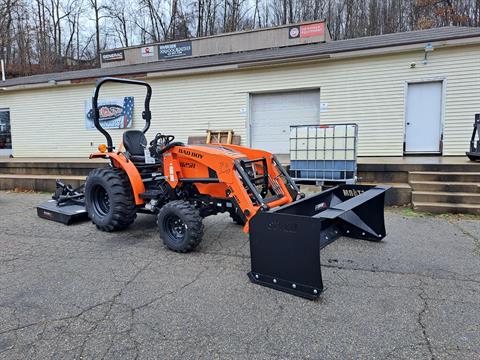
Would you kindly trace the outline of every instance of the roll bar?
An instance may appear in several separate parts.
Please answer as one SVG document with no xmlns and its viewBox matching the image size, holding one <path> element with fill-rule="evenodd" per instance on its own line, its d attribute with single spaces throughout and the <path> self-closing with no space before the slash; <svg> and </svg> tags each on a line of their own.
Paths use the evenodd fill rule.
<svg viewBox="0 0 480 360">
<path fill-rule="evenodd" d="M 103 84 L 107 82 L 111 82 L 135 85 L 139 85 L 147 87 L 147 92 L 144 103 L 144 110 L 142 113 L 142 117 L 145 121 L 145 126 L 142 131 L 143 133 L 147 132 L 150 126 L 151 118 L 150 103 L 152 92 L 151 86 L 147 83 L 143 81 L 109 77 L 105 77 L 100 79 L 96 81 L 96 85 L 92 99 L 93 119 L 95 127 L 104 135 L 107 141 L 107 148 L 110 153 L 114 149 L 112 139 L 109 133 L 101 126 L 100 121 L 100 117 L 98 107 L 98 98 L 100 89 Z"/>
</svg>

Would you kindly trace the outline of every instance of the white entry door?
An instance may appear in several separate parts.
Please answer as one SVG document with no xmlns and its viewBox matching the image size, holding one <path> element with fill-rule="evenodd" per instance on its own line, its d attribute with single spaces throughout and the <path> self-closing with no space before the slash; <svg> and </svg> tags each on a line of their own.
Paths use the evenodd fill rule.
<svg viewBox="0 0 480 360">
<path fill-rule="evenodd" d="M 424 83 L 414 83 L 408 84 L 407 97 L 405 134 L 405 153 L 439 153 L 442 129 L 442 82 L 426 82 Z"/>
<path fill-rule="evenodd" d="M 310 125 L 319 123 L 320 109 L 320 94 L 319 90 L 308 90 L 302 91 L 262 94 L 255 94 L 251 96 L 250 127 L 250 147 L 266 150 L 276 154 L 289 154 L 289 149 L 290 125 Z"/>
</svg>

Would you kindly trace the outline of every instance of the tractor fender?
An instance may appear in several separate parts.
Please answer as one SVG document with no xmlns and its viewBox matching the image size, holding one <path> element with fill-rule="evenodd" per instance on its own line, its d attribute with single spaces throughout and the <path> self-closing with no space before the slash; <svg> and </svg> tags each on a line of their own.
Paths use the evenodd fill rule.
<svg viewBox="0 0 480 360">
<path fill-rule="evenodd" d="M 124 154 L 120 153 L 108 152 L 106 153 L 95 153 L 90 155 L 89 159 L 98 158 L 102 158 L 111 159 L 112 163 L 114 167 L 123 169 L 127 175 L 131 185 L 136 205 L 140 205 L 144 204 L 144 200 L 140 198 L 140 194 L 144 193 L 145 189 L 144 184 L 140 175 L 136 167 L 133 162 L 127 159 Z"/>
</svg>

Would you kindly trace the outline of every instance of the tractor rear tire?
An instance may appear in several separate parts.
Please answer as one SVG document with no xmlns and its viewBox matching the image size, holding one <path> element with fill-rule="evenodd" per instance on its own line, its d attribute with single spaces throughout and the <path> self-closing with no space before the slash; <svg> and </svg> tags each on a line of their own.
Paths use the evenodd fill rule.
<svg viewBox="0 0 480 360">
<path fill-rule="evenodd" d="M 204 228 L 202 218 L 198 209 L 186 201 L 180 200 L 174 200 L 164 205 L 160 210 L 157 217 L 157 222 L 159 229 L 160 237 L 167 248 L 174 251 L 184 253 L 194 250 L 202 240 Z"/>
<path fill-rule="evenodd" d="M 122 230 L 126 228 L 133 223 L 136 217 L 136 207 L 131 186 L 127 176 L 122 170 L 110 168 L 99 168 L 91 171 L 87 178 L 85 185 L 85 203 L 87 212 L 91 220 L 100 230 L 108 232 Z"/>
</svg>

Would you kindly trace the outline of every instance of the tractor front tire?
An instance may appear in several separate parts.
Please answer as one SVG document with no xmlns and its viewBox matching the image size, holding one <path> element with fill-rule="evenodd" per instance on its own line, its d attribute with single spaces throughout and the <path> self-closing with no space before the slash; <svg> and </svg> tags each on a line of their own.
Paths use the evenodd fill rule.
<svg viewBox="0 0 480 360">
<path fill-rule="evenodd" d="M 157 222 L 159 229 L 160 237 L 167 248 L 174 251 L 184 253 L 192 251 L 198 246 L 202 239 L 204 229 L 203 224 L 203 220 L 198 209 L 186 201 L 180 200 L 174 200 L 164 205 L 160 210 L 157 217 Z"/>
<path fill-rule="evenodd" d="M 105 168 L 99 168 L 91 171 L 87 178 L 85 185 L 85 203 L 87 212 L 91 220 L 100 230 L 110 232 L 124 229 L 133 223 L 136 217 L 136 207 L 132 189 L 127 175 L 121 169 Z"/>
</svg>

